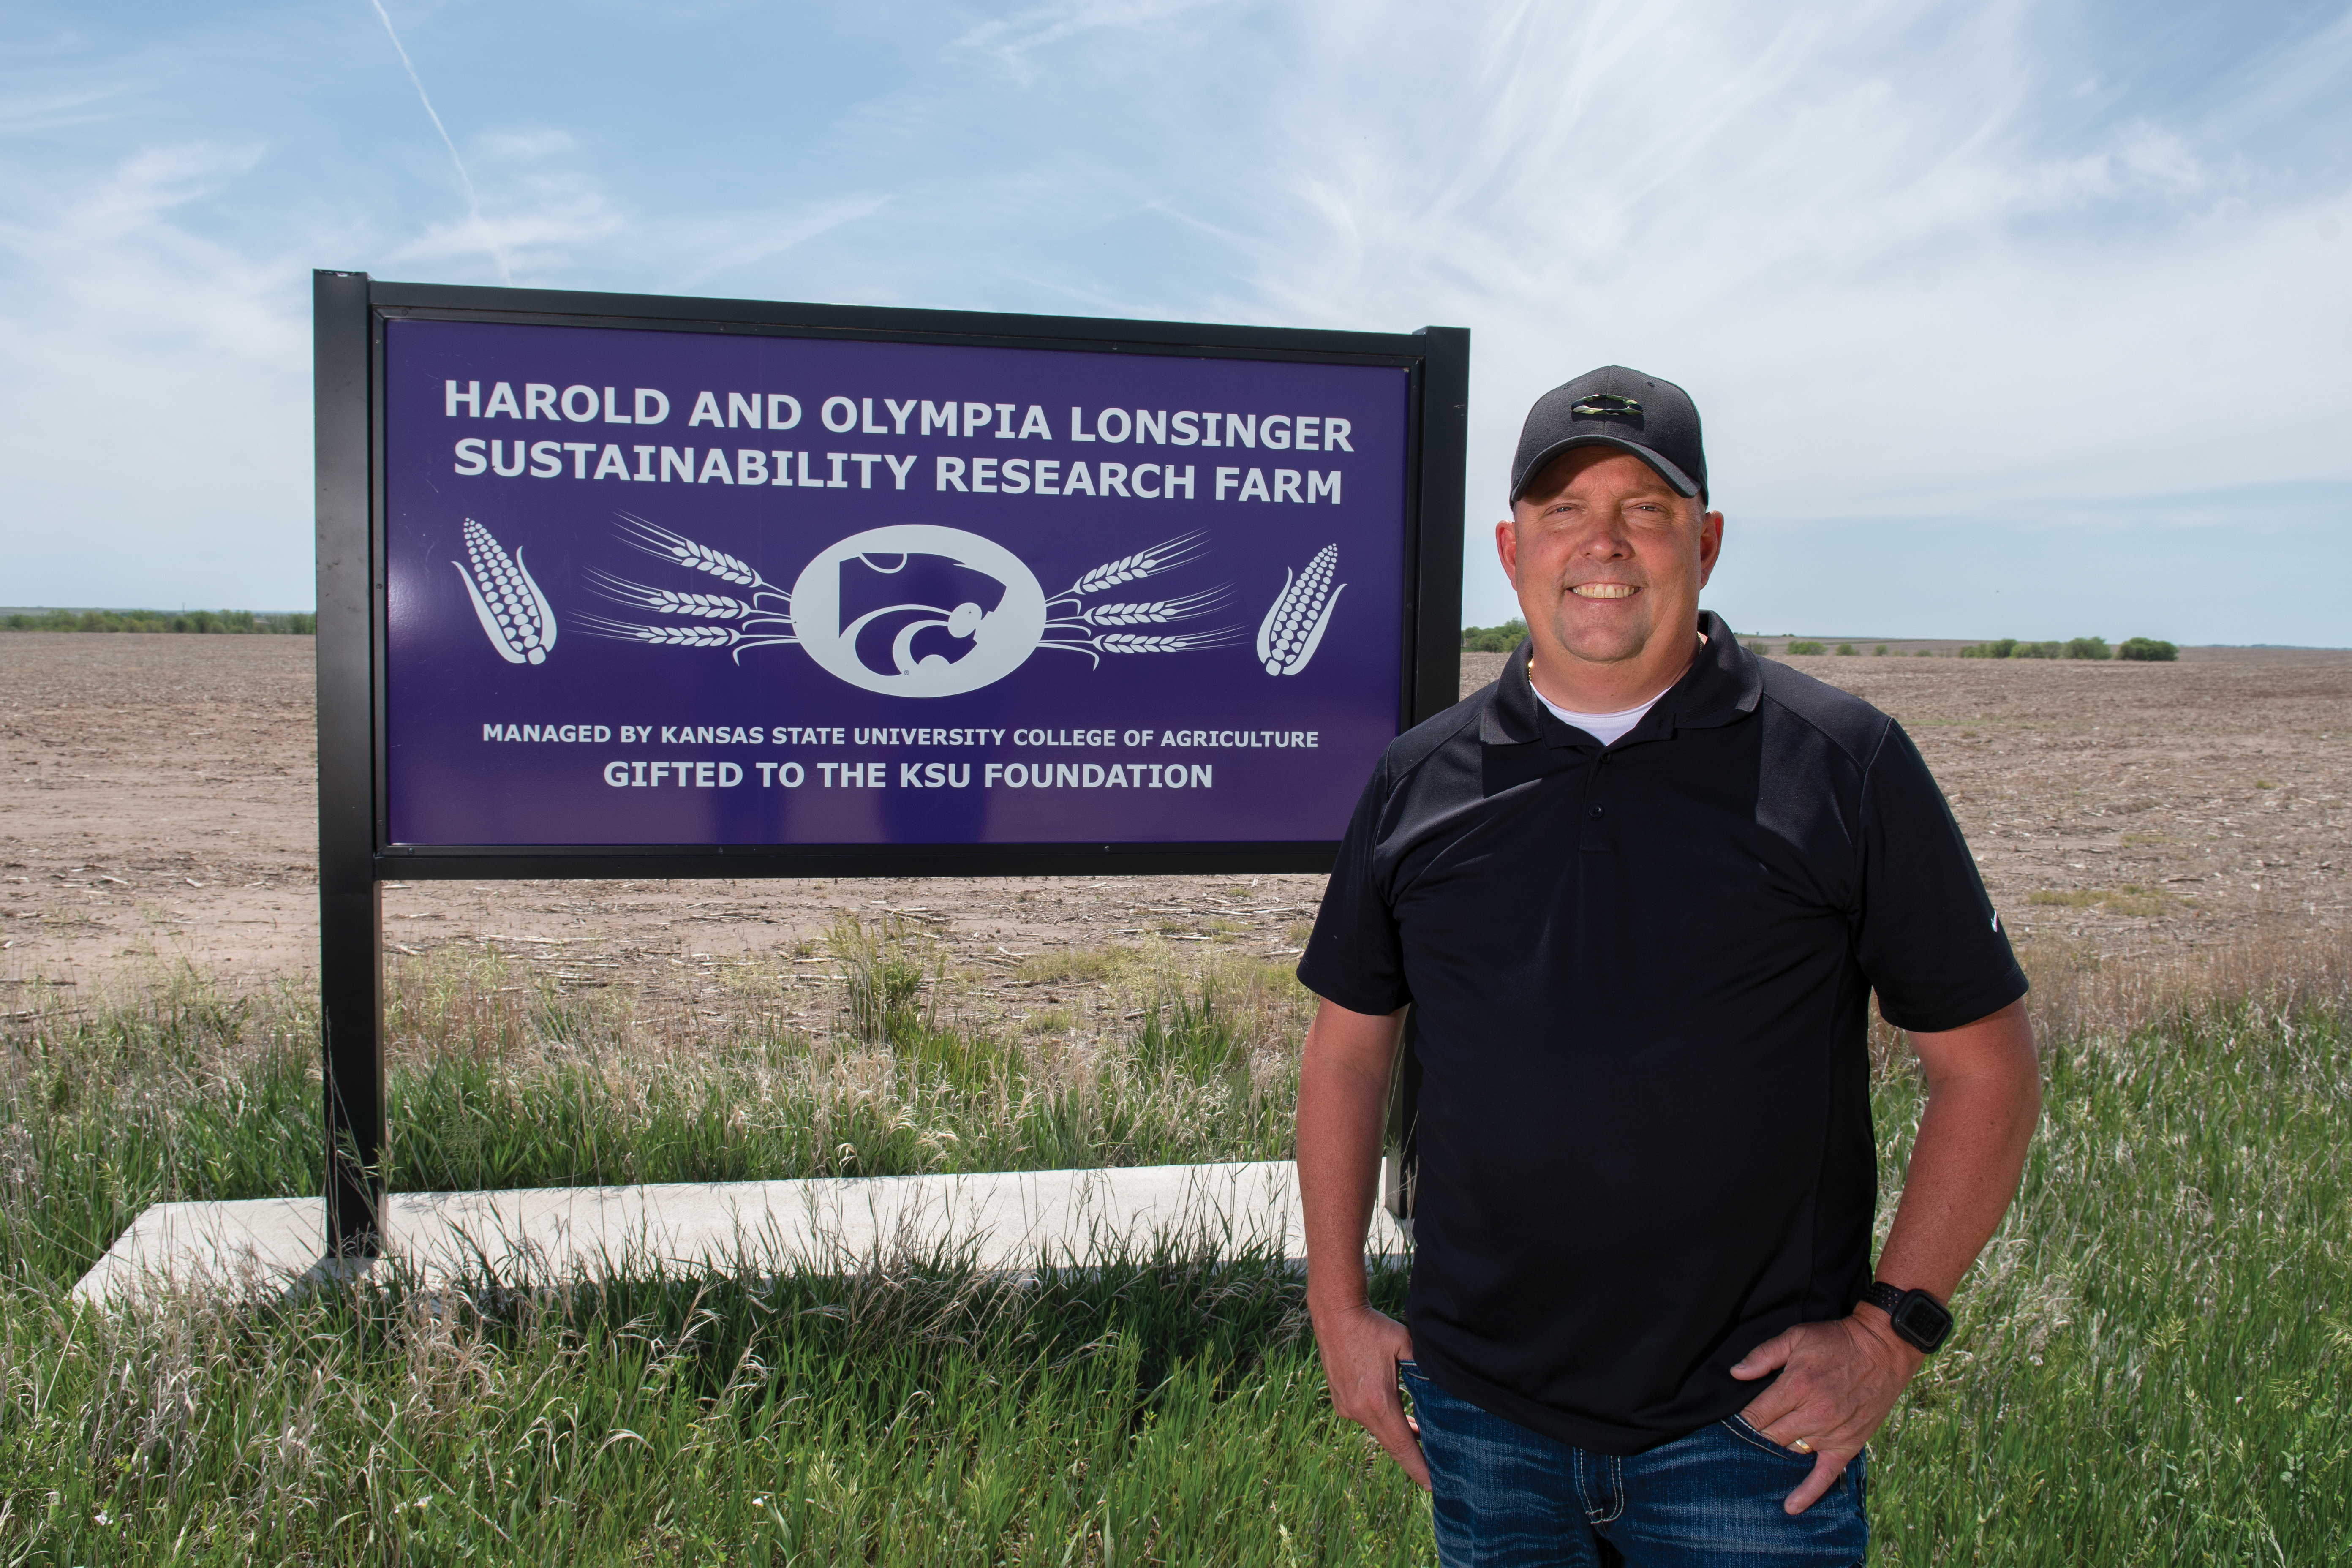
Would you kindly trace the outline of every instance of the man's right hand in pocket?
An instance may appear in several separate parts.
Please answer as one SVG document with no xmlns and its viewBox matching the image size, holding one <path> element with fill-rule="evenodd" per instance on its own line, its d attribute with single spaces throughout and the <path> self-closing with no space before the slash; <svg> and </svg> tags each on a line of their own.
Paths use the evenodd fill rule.
<svg viewBox="0 0 2352 1568">
<path fill-rule="evenodd" d="M 1430 1488 L 1429 1469 L 1420 1447 L 1417 1426 L 1404 1414 L 1399 1383 L 1398 1362 L 1413 1357 L 1411 1335 L 1405 1326 L 1365 1303 L 1314 1312 L 1314 1326 L 1336 1413 L 1363 1426 L 1421 1488 Z"/>
</svg>

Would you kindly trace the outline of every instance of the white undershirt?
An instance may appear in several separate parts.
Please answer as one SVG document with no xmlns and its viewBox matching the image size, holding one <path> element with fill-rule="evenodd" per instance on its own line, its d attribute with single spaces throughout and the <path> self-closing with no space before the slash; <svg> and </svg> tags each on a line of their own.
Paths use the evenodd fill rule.
<svg viewBox="0 0 2352 1568">
<path fill-rule="evenodd" d="M 1631 731 L 1664 694 L 1664 690 L 1634 707 L 1615 712 L 1588 713 L 1568 710 L 1553 702 L 1534 686 L 1530 671 L 1530 688 L 1546 708 L 1563 721 L 1595 737 L 1606 748 Z M 1700 647 L 1704 648 L 1710 639 L 1702 632 L 1697 635 Z"/>
<path fill-rule="evenodd" d="M 1633 728 L 1664 692 L 1630 709 L 1610 713 L 1582 713 L 1565 709 L 1552 702 L 1538 690 L 1535 694 L 1551 712 L 1565 722 L 1593 736 L 1606 748 Z"/>
</svg>

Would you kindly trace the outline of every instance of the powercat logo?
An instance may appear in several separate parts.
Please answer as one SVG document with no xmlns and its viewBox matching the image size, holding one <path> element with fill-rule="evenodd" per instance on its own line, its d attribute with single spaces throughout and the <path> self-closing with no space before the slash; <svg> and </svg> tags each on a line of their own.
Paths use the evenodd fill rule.
<svg viewBox="0 0 2352 1568">
<path fill-rule="evenodd" d="M 802 647 L 823 669 L 851 685 L 883 694 L 921 698 L 953 696 L 988 686 L 1019 668 L 1045 639 L 1048 620 L 1046 596 L 1026 564 L 994 542 L 956 529 L 908 523 L 869 531 L 838 542 L 819 553 L 800 574 L 790 595 L 793 624 Z"/>
</svg>

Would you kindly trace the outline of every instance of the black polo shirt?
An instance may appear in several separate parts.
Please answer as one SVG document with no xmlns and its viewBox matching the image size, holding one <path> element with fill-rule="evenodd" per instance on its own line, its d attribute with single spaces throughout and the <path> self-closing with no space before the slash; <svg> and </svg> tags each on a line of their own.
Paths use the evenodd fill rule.
<svg viewBox="0 0 2352 1568">
<path fill-rule="evenodd" d="M 1753 1346 L 1796 1323 L 1844 1317 L 1869 1280 L 1876 1160 L 1868 1096 L 1865 1003 L 1874 988 L 1884 1017 L 1906 1030 L 1948 1030 L 1998 1012 L 2027 989 L 1959 830 L 1921 757 L 1895 721 L 1857 698 L 1746 651 L 1711 613 L 1699 658 L 1633 729 L 1607 749 L 1546 710 L 1529 685 L 1524 644 L 1496 682 L 1391 744 L 1357 807 L 1298 973 L 1304 985 L 1348 1010 L 1379 1016 L 1412 1004 L 1421 1077 L 1410 1328 L 1421 1368 L 1456 1397 L 1577 1447 L 1626 1455 L 1685 1435 L 1740 1409 L 1758 1391 L 1727 1371 Z"/>
</svg>

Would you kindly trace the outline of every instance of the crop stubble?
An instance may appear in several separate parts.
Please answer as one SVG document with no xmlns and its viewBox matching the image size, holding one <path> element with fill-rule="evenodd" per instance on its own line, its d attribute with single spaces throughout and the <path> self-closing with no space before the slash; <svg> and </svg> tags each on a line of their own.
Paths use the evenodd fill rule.
<svg viewBox="0 0 2352 1568">
<path fill-rule="evenodd" d="M 1944 786 L 2011 932 L 2123 957 L 2218 945 L 2275 931 L 2345 929 L 2351 812 L 2342 793 L 2352 710 L 2352 651 L 2188 648 L 2177 665 L 1820 657 L 1788 661 L 1869 699 L 1906 724 Z M 186 959 L 235 986 L 291 974 L 315 963 L 314 747 L 310 638 L 13 633 L 0 642 L 0 981 L 83 983 L 159 960 Z M 898 912 L 929 931 L 1009 1008 L 1057 1001 L 1003 961 L 1056 947 L 1161 941 L 1286 958 L 1320 891 L 1320 877 L 648 881 L 393 884 L 385 891 L 386 940 L 398 952 L 492 941 L 574 984 L 635 984 L 680 1001 L 709 990 L 709 962 L 762 958 L 820 941 L 838 915 Z M 1502 655 L 1465 655 L 1465 690 L 1494 676 Z"/>
</svg>

